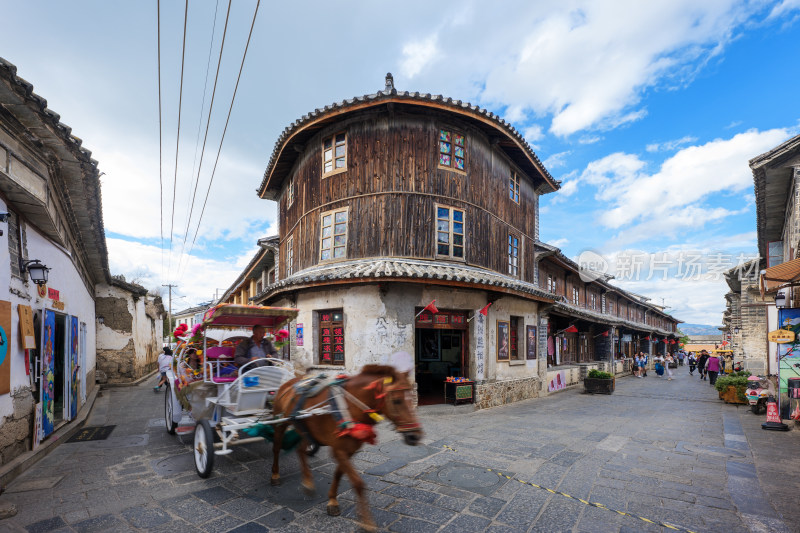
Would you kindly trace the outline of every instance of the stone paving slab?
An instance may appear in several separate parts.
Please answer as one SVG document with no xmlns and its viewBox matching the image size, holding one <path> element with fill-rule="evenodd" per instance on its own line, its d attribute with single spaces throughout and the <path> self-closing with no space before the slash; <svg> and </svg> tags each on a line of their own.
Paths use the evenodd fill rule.
<svg viewBox="0 0 800 533">
<path fill-rule="evenodd" d="M 378 426 L 380 445 L 366 448 L 353 459 L 367 484 L 372 512 L 383 531 L 592 532 L 662 531 L 663 527 L 581 503 L 577 498 L 699 531 L 795 531 L 800 520 L 795 498 L 800 488 L 800 467 L 785 463 L 785 449 L 798 449 L 800 430 L 781 434 L 760 431 L 761 417 L 717 400 L 715 391 L 680 368 L 674 381 L 620 378 L 613 396 L 587 396 L 574 389 L 543 398 L 478 412 L 419 409 L 426 435 L 423 447 L 406 447 L 386 423 Z M 299 463 L 295 454 L 281 454 L 282 486 L 269 485 L 272 455 L 269 443 L 236 448 L 228 457 L 218 457 L 212 477 L 201 479 L 195 473 L 191 452 L 192 436 L 168 436 L 162 422 L 163 396 L 143 386 L 104 391 L 102 407 L 90 415 L 92 425 L 117 424 L 111 447 L 104 441 L 63 444 L 13 483 L 0 498 L 0 503 L 18 506 L 19 514 L 0 522 L 0 531 L 279 531 L 301 533 L 323 531 L 358 531 L 354 493 L 343 479 L 339 498 L 342 516 L 330 517 L 324 511 L 334 464 L 324 449 L 310 461 L 318 491 L 307 497 L 300 488 Z M 518 479 L 569 494 L 571 498 L 519 483 Z M 515 479 L 511 481 L 486 469 L 499 470 Z"/>
</svg>

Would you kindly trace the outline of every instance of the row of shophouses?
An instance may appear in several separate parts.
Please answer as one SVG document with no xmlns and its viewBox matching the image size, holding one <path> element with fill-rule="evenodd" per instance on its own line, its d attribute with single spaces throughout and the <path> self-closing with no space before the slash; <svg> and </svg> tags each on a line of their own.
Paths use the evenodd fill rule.
<svg viewBox="0 0 800 533">
<path fill-rule="evenodd" d="M 33 452 L 38 447 L 51 447 L 59 434 L 74 430 L 95 399 L 98 382 L 131 382 L 144 375 L 154 368 L 160 347 L 163 308 L 159 298 L 147 295 L 147 289 L 110 274 L 104 230 L 98 164 L 56 113 L 47 108 L 47 101 L 35 93 L 31 84 L 18 76 L 15 66 L 0 58 L 0 251 L 0 418 L 0 486 L 42 454 Z"/>
<path fill-rule="evenodd" d="M 768 334 L 780 328 L 790 329 L 795 334 L 800 333 L 800 293 L 795 286 L 800 280 L 800 134 L 767 152 L 751 159 L 749 163 L 753 174 L 757 216 L 758 258 L 747 264 L 733 268 L 725 275 L 730 291 L 725 295 L 726 301 L 722 331 L 734 352 L 735 359 L 744 361 L 746 367 L 754 373 L 775 375 L 780 373 L 782 387 L 785 392 L 787 377 L 800 377 L 800 372 L 794 365 L 800 363 L 795 353 L 800 354 L 800 334 L 791 343 L 779 344 L 768 341 Z"/>
<path fill-rule="evenodd" d="M 290 327 L 291 341 L 282 354 L 305 368 L 321 371 L 355 370 L 364 364 L 384 361 L 395 351 L 413 354 L 419 403 L 443 401 L 442 384 L 447 376 L 462 376 L 475 380 L 475 403 L 484 408 L 553 392 L 578 383 L 592 367 L 623 373 L 623 360 L 641 351 L 652 355 L 678 349 L 678 320 L 647 298 L 613 286 L 610 276 L 585 270 L 554 247 L 539 241 L 539 198 L 560 189 L 522 136 L 507 122 L 485 109 L 442 96 L 397 91 L 389 74 L 383 90 L 314 110 L 288 126 L 278 139 L 258 192 L 260 198 L 278 202 L 279 235 L 258 240 L 259 250 L 219 302 L 297 307 L 301 313 Z"/>
</svg>

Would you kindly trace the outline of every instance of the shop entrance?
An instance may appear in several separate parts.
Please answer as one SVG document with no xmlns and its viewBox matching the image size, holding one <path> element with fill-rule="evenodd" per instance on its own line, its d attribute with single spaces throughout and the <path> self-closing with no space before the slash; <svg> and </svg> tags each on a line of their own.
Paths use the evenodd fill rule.
<svg viewBox="0 0 800 533">
<path fill-rule="evenodd" d="M 415 325 L 415 379 L 418 386 L 418 405 L 426 405 L 444 403 L 444 382 L 448 376 L 469 377 L 468 365 L 467 328 L 465 312 L 441 311 L 436 316 L 424 311 L 418 318 Z"/>
<path fill-rule="evenodd" d="M 64 408 L 66 397 L 64 388 L 65 380 L 66 340 L 67 336 L 67 323 L 65 315 L 55 314 L 55 321 L 54 350 L 54 370 L 52 383 L 54 396 L 54 419 L 56 423 L 62 421 L 64 417 Z"/>
</svg>

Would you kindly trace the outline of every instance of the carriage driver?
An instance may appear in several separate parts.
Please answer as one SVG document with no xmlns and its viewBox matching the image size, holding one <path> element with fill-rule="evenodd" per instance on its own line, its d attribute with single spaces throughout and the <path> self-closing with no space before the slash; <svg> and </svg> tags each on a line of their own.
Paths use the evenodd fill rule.
<svg viewBox="0 0 800 533">
<path fill-rule="evenodd" d="M 257 325 L 252 328 L 253 333 L 252 337 L 244 340 L 239 343 L 236 348 L 234 362 L 238 368 L 251 361 L 262 358 L 275 356 L 278 353 L 270 340 L 266 338 L 266 327 Z M 270 361 L 261 361 L 250 366 L 266 366 L 271 365 Z"/>
</svg>

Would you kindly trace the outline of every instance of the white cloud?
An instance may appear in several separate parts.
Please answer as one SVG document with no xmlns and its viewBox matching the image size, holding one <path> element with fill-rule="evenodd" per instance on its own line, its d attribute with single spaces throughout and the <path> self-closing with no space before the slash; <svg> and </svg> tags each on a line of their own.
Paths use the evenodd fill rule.
<svg viewBox="0 0 800 533">
<path fill-rule="evenodd" d="M 560 238 L 548 242 L 548 244 L 555 247 L 560 248 L 568 244 L 569 243 L 569 239 L 565 238 Z"/>
<path fill-rule="evenodd" d="M 227 288 L 236 278 L 252 256 L 252 252 L 242 266 L 241 262 L 247 254 L 242 254 L 228 261 L 224 259 L 215 260 L 199 256 L 192 256 L 187 271 L 178 283 L 178 287 L 173 290 L 173 298 L 177 295 L 185 297 L 178 304 L 173 300 L 173 309 L 188 307 L 212 299 L 215 288 Z M 138 283 L 149 289 L 159 289 L 162 283 L 160 272 L 162 256 L 159 247 L 120 239 L 108 238 L 109 264 L 112 274 L 124 274 L 129 281 L 133 273 L 139 277 Z"/>
<path fill-rule="evenodd" d="M 646 151 L 650 152 L 667 151 L 671 151 L 676 149 L 681 146 L 695 142 L 699 139 L 695 137 L 691 136 L 684 136 L 682 138 L 661 143 L 654 143 L 646 145 Z"/>
<path fill-rule="evenodd" d="M 656 172 L 648 175 L 645 162 L 633 154 L 615 153 L 588 164 L 579 180 L 597 187 L 596 198 L 603 201 L 608 208 L 599 214 L 598 221 L 606 227 L 621 230 L 614 240 L 617 245 L 635 242 L 650 235 L 675 236 L 678 231 L 692 227 L 700 229 L 709 222 L 747 211 L 748 205 L 736 210 L 708 206 L 703 202 L 713 194 L 723 192 L 740 192 L 752 187 L 752 175 L 748 165 L 749 159 L 774 147 L 791 135 L 787 129 L 776 129 L 761 132 L 754 130 L 739 134 L 729 139 L 718 139 L 699 146 L 686 147 L 664 162 Z"/>
<path fill-rule="evenodd" d="M 708 58 L 720 53 L 731 39 L 736 28 L 761 6 L 722 0 L 698 3 L 693 0 L 668 0 L 648 2 L 624 1 L 579 1 L 526 5 L 523 10 L 509 9 L 514 15 L 514 20 L 504 20 L 504 35 L 488 46 L 503 46 L 514 54 L 511 58 L 484 65 L 488 72 L 482 98 L 489 101 L 531 108 L 536 114 L 553 114 L 550 131 L 558 135 L 567 135 L 588 128 L 609 129 L 643 117 L 645 110 L 635 108 L 648 88 L 663 84 L 671 86 L 686 84 Z M 490 23 L 484 14 L 479 23 Z M 487 46 L 484 41 L 474 45 Z"/>
<path fill-rule="evenodd" d="M 545 159 L 543 163 L 546 168 L 556 168 L 561 167 L 566 165 L 566 158 L 573 152 L 569 151 L 566 151 L 553 154 L 546 159 Z"/>
<path fill-rule="evenodd" d="M 800 0 L 784 0 L 773 8 L 768 17 L 768 19 L 773 19 L 786 16 L 789 13 L 793 11 L 800 10 Z"/>
<path fill-rule="evenodd" d="M 401 62 L 401 70 L 403 75 L 410 79 L 413 78 L 432 62 L 437 57 L 437 35 L 435 34 L 424 39 L 410 42 L 404 45 L 402 50 L 403 58 Z"/>
<path fill-rule="evenodd" d="M 528 142 L 532 144 L 544 138 L 544 134 L 543 129 L 539 124 L 535 124 L 526 128 L 523 133 L 524 137 Z"/>
</svg>

